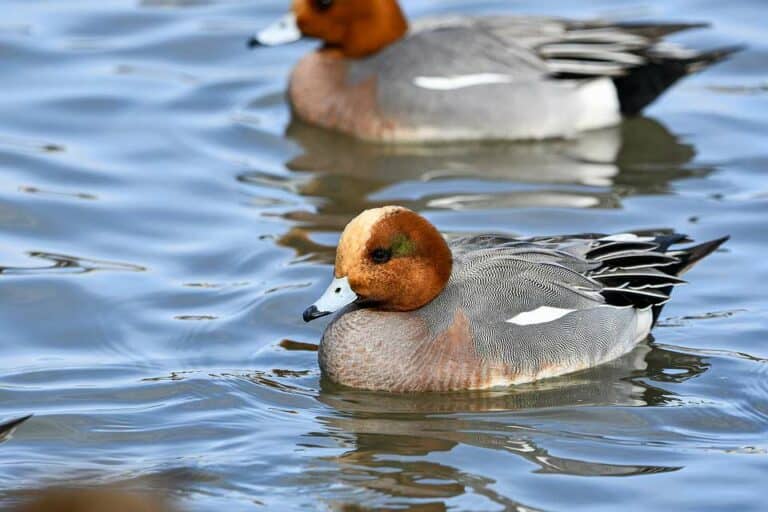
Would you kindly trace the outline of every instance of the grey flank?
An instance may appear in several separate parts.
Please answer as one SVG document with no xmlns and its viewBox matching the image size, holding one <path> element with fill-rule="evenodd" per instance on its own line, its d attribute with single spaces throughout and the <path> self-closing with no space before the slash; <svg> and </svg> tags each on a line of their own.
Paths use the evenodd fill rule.
<svg viewBox="0 0 768 512">
<path fill-rule="evenodd" d="M 582 22 L 540 17 L 502 17 L 450 18 L 421 21 L 407 37 L 369 58 L 350 62 L 348 82 L 358 83 L 371 77 L 377 77 L 378 108 L 384 116 L 395 121 L 404 130 L 400 137 L 418 140 L 441 139 L 532 139 L 570 136 L 581 130 L 604 127 L 618 122 L 621 114 L 637 114 L 678 79 L 726 57 L 739 48 L 724 48 L 709 52 L 699 52 L 669 44 L 662 37 L 674 32 L 703 26 L 699 24 L 611 24 L 603 22 Z M 443 88 L 418 85 L 420 79 L 491 76 L 486 83 Z"/>
</svg>

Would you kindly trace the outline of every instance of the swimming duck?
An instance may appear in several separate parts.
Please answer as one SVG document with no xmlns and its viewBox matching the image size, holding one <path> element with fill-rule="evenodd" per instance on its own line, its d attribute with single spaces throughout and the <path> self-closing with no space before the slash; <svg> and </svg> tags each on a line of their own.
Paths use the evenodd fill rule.
<svg viewBox="0 0 768 512">
<path fill-rule="evenodd" d="M 423 216 L 403 207 L 389 206 L 364 211 L 346 226 L 338 244 L 333 281 L 319 300 L 303 312 L 305 322 L 339 311 L 324 332 L 319 349 L 320 370 L 333 382 L 357 388 L 402 392 L 480 389 L 524 383 L 585 369 L 618 358 L 647 337 L 673 287 L 684 282 L 679 276 L 726 241 L 727 237 L 686 248 L 672 249 L 673 245 L 689 241 L 685 235 L 665 233 L 605 235 L 594 234 L 520 239 L 498 234 L 484 234 L 447 239 Z"/>
<path fill-rule="evenodd" d="M 302 120 L 364 139 L 376 141 L 409 142 L 492 139 L 537 139 L 570 137 L 580 132 L 619 124 L 622 115 L 636 115 L 680 78 L 718 62 L 740 48 L 730 47 L 701 52 L 681 48 L 662 40 L 669 34 L 706 25 L 697 23 L 615 23 L 600 21 L 575 21 L 544 17 L 462 17 L 425 20 L 410 28 L 396 0 L 293 0 L 291 13 L 250 40 L 251 46 L 276 45 L 307 37 L 321 39 L 323 47 L 303 58 L 293 71 L 287 93 L 294 113 Z"/>
</svg>

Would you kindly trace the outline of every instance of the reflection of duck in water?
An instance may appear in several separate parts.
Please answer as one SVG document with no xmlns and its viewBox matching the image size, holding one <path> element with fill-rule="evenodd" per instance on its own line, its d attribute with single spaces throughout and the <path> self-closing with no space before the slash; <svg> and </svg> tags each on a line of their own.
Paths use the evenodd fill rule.
<svg viewBox="0 0 768 512">
<path fill-rule="evenodd" d="M 623 431 L 640 421 L 632 415 L 633 407 L 660 405 L 675 400 L 674 394 L 664 389 L 664 383 L 683 381 L 701 374 L 709 367 L 702 358 L 643 344 L 630 353 L 610 363 L 575 374 L 503 391 L 484 391 L 425 395 L 380 393 L 340 387 L 325 381 L 318 399 L 338 412 L 319 418 L 325 429 L 324 435 L 346 448 L 343 454 L 326 460 L 337 468 L 340 482 L 353 488 L 368 490 L 395 500 L 403 496 L 430 497 L 438 501 L 468 494 L 480 496 L 514 510 L 513 499 L 495 490 L 495 481 L 452 465 L 450 456 L 425 457 L 431 453 L 448 452 L 464 447 L 457 457 L 467 457 L 466 446 L 513 455 L 531 463 L 538 473 L 585 476 L 630 476 L 675 471 L 678 466 L 615 462 L 615 446 L 608 441 L 609 449 L 598 442 L 587 459 L 557 456 L 557 448 L 547 446 L 564 435 L 559 428 L 578 417 L 576 410 L 622 406 L 624 412 L 593 417 L 589 432 L 585 433 L 582 443 L 595 443 L 595 431 Z M 610 451 L 612 462 L 599 462 L 603 450 Z M 568 437 L 579 438 L 578 432 L 571 430 Z M 313 478 L 311 469 L 306 478 Z"/>
<path fill-rule="evenodd" d="M 415 209 L 483 209 L 529 207 L 616 208 L 624 196 L 665 193 L 671 181 L 705 173 L 708 169 L 692 168 L 687 165 L 696 153 L 691 146 L 681 142 L 656 121 L 644 118 L 627 120 L 618 127 L 586 133 L 576 139 L 535 143 L 467 143 L 452 145 L 405 145 L 391 146 L 366 143 L 296 122 L 289 127 L 288 136 L 300 144 L 302 153 L 286 164 L 293 170 L 311 173 L 297 178 L 290 189 L 315 200 L 317 212 L 295 211 L 284 215 L 299 224 L 281 242 L 301 252 L 332 252 L 330 248 L 316 247 L 305 237 L 311 231 L 340 231 L 349 219 L 361 210 L 393 202 Z M 267 178 L 255 172 L 241 177 L 244 182 L 254 181 L 262 186 Z"/>
<path fill-rule="evenodd" d="M 621 173 L 635 173 L 675 169 L 681 174 L 656 178 L 664 183 L 687 176 L 686 170 L 680 169 L 696 155 L 691 146 L 681 142 L 660 123 L 650 118 L 634 118 L 612 128 L 583 134 L 574 139 L 524 143 L 482 142 L 445 145 L 382 145 L 357 141 L 295 121 L 288 127 L 287 136 L 299 143 L 303 153 L 286 164 L 293 170 L 315 172 L 330 179 L 350 178 L 369 183 L 366 195 L 395 183 L 406 181 L 431 181 L 448 178 L 465 178 L 499 180 L 539 184 L 563 184 L 612 187 Z"/>
<path fill-rule="evenodd" d="M 727 57 L 737 48 L 701 52 L 680 48 L 663 41 L 668 34 L 703 26 L 699 24 L 613 23 L 601 21 L 574 21 L 554 18 L 509 16 L 479 17 L 465 16 L 424 21 L 410 29 L 396 0 L 294 0 L 291 14 L 253 39 L 253 45 L 274 45 L 296 40 L 304 36 L 320 39 L 324 46 L 301 60 L 292 74 L 288 94 L 294 113 L 303 120 L 367 140 L 403 142 L 558 138 L 616 125 L 623 115 L 637 114 L 677 80 Z"/>
</svg>

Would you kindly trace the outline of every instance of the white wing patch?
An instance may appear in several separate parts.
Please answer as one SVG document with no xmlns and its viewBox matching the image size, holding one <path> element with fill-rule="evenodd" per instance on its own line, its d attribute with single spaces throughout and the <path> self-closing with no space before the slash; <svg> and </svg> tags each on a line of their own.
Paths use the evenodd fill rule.
<svg viewBox="0 0 768 512">
<path fill-rule="evenodd" d="M 624 233 L 620 234 L 617 234 L 601 238 L 600 240 L 606 241 L 625 242 L 650 242 L 654 240 L 654 237 L 642 237 L 635 234 L 629 233 Z"/>
<path fill-rule="evenodd" d="M 513 81 L 511 76 L 506 74 L 492 73 L 478 73 L 474 74 L 447 76 L 419 76 L 414 78 L 413 83 L 418 87 L 433 90 L 453 90 L 480 85 L 492 84 L 509 83 Z"/>
<path fill-rule="evenodd" d="M 560 318 L 574 311 L 573 309 L 567 309 L 545 306 L 540 306 L 534 310 L 520 313 L 505 321 L 520 326 L 541 324 L 551 322 Z"/>
<path fill-rule="evenodd" d="M 543 324 L 557 320 L 577 310 L 545 306 L 541 306 L 533 310 L 520 313 L 509 319 L 505 322 L 522 326 Z M 635 331 L 636 342 L 645 338 L 649 333 L 651 329 L 653 321 L 653 314 L 651 308 L 637 310 L 637 321 Z M 624 309 L 632 306 L 620 306 L 602 305 L 597 308 L 605 308 Z"/>
</svg>

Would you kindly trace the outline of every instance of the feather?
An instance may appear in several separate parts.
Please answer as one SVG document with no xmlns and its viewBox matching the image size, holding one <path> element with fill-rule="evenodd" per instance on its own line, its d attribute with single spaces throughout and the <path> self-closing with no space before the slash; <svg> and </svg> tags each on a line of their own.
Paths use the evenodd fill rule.
<svg viewBox="0 0 768 512">
<path fill-rule="evenodd" d="M 650 306 L 659 306 L 664 304 L 670 299 L 669 295 L 660 291 L 652 289 L 639 289 L 627 287 L 609 287 L 601 289 L 601 293 L 609 304 L 619 306 L 632 306 L 638 308 L 644 308 Z"/>
<path fill-rule="evenodd" d="M 636 251 L 640 252 L 647 251 L 651 251 L 659 249 L 659 244 L 652 242 L 620 241 L 611 241 L 607 242 L 601 242 L 594 248 L 587 251 L 586 256 L 591 259 L 600 259 L 601 257 L 623 252 L 628 251 Z"/>
<path fill-rule="evenodd" d="M 649 252 L 627 251 L 629 252 L 606 255 L 599 260 L 605 266 L 615 268 L 630 269 L 634 269 L 652 267 L 661 267 L 675 264 L 681 261 L 673 256 L 658 252 Z"/>
<path fill-rule="evenodd" d="M 571 59 L 579 61 L 604 61 L 629 66 L 641 65 L 647 61 L 640 55 L 628 52 L 626 48 L 619 45 L 566 44 L 550 44 L 539 47 L 539 54 L 550 62 L 554 59 L 559 58 Z"/>
</svg>

